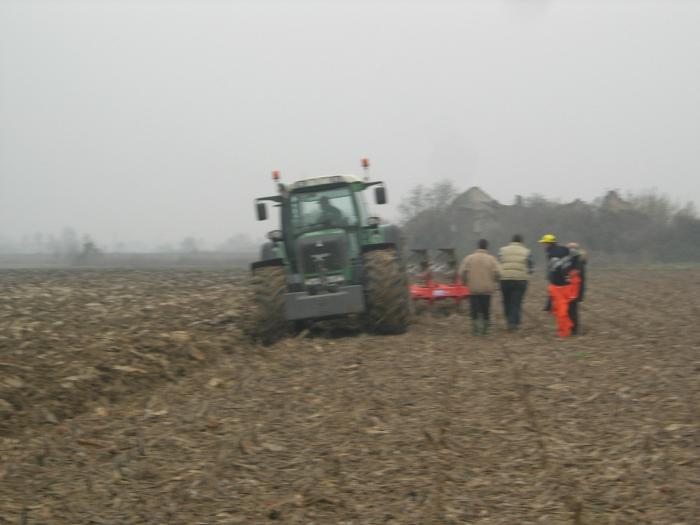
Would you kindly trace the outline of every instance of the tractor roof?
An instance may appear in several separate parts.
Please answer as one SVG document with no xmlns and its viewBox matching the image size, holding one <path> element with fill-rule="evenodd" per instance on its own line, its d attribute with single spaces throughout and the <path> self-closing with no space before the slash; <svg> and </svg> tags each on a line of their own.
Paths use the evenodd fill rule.
<svg viewBox="0 0 700 525">
<path fill-rule="evenodd" d="M 383 184 L 382 181 L 365 181 L 354 175 L 333 175 L 306 179 L 295 182 L 287 186 L 280 185 L 280 194 L 276 195 L 256 198 L 257 201 L 272 201 L 277 203 L 281 203 L 288 196 L 288 192 L 313 192 L 320 188 L 335 187 L 352 184 L 358 184 L 362 185 L 362 189 L 377 185 Z"/>
<path fill-rule="evenodd" d="M 340 184 L 363 183 L 365 182 L 356 176 L 352 175 L 335 175 L 331 176 L 317 177 L 298 181 L 289 185 L 288 188 L 291 191 L 321 186 Z"/>
</svg>

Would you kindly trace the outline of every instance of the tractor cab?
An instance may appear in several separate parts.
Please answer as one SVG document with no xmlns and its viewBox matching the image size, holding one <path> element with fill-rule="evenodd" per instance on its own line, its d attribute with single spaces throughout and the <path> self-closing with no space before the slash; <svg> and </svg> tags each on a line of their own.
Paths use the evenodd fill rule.
<svg viewBox="0 0 700 525">
<path fill-rule="evenodd" d="M 304 232 L 331 227 L 350 227 L 371 226 L 378 222 L 378 218 L 369 216 L 363 191 L 371 186 L 375 186 L 375 202 L 380 205 L 386 203 L 386 192 L 382 182 L 372 182 L 364 181 L 353 175 L 336 176 L 312 178 L 296 182 L 288 186 L 278 185 L 279 195 L 258 198 L 256 202 L 258 220 L 267 220 L 267 209 L 264 201 L 272 201 L 282 208 L 281 222 L 283 226 L 290 227 L 294 233 Z M 285 208 L 289 210 L 285 215 Z"/>
<path fill-rule="evenodd" d="M 346 181 L 320 185 L 292 187 L 289 197 L 289 222 L 292 232 L 297 235 L 321 229 L 333 228 L 354 229 L 367 224 L 367 212 L 363 193 L 364 183 L 359 181 L 348 182 L 349 176 L 337 177 Z M 302 182 L 314 182 L 314 178 L 310 180 Z"/>
<path fill-rule="evenodd" d="M 370 242 L 373 237 L 379 238 L 380 218 L 368 214 L 364 191 L 371 186 L 375 186 L 375 202 L 383 205 L 386 201 L 386 192 L 382 182 L 369 182 L 352 175 L 341 175 L 302 180 L 286 186 L 279 184 L 279 196 L 258 198 L 258 219 L 266 218 L 266 210 L 260 211 L 265 200 L 275 201 L 280 210 L 281 231 L 271 232 L 268 236 L 271 242 L 263 246 L 263 259 L 270 258 L 277 252 L 286 259 L 293 274 L 292 288 L 301 289 L 311 286 L 356 282 L 360 279 L 362 246 Z"/>
</svg>

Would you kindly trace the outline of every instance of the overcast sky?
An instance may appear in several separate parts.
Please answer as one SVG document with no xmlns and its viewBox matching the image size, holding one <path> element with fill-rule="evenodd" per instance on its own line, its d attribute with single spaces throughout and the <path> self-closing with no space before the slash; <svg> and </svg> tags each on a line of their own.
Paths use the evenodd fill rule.
<svg viewBox="0 0 700 525">
<path fill-rule="evenodd" d="M 66 1 L 0 0 L 0 236 L 59 231 L 68 224 L 108 246 L 118 241 L 176 242 L 187 234 L 215 241 L 243 231 L 257 236 L 276 224 L 255 222 L 252 200 L 273 190 L 269 172 L 280 169 L 285 180 L 335 173 L 360 172 L 359 158 L 371 157 L 373 178 L 387 180 L 391 204 L 379 212 L 394 217 L 400 197 L 416 184 L 449 177 L 462 189 L 476 184 L 501 201 L 510 202 L 515 194 L 540 193 L 550 197 L 591 199 L 612 188 L 635 191 L 655 188 L 680 201 L 700 201 L 700 1 L 672 0 L 517 0 L 401 2 L 315 1 Z"/>
</svg>

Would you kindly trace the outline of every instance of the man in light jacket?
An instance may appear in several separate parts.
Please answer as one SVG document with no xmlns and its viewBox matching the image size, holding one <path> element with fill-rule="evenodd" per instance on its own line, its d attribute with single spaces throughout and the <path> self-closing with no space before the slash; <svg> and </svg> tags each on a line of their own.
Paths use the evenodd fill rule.
<svg viewBox="0 0 700 525">
<path fill-rule="evenodd" d="M 521 314 L 522 302 L 527 289 L 529 275 L 533 273 L 534 266 L 532 252 L 523 245 L 522 235 L 517 234 L 512 237 L 512 242 L 499 250 L 498 259 L 501 265 L 501 290 L 505 317 L 509 331 L 516 331 L 521 322 Z"/>
<path fill-rule="evenodd" d="M 459 269 L 459 273 L 463 278 L 463 282 L 469 287 L 470 315 L 472 322 L 472 334 L 477 335 L 487 335 L 490 327 L 490 308 L 491 296 L 497 287 L 500 276 L 500 267 L 495 257 L 488 253 L 488 241 L 480 238 L 477 250 L 464 258 Z"/>
</svg>

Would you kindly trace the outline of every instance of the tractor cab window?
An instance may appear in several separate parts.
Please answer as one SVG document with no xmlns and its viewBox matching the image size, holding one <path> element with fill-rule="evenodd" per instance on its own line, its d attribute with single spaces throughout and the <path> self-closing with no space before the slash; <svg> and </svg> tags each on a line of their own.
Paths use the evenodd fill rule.
<svg viewBox="0 0 700 525">
<path fill-rule="evenodd" d="M 338 188 L 317 192 L 303 192 L 292 194 L 290 198 L 291 202 L 291 217 L 293 229 L 297 232 L 332 227 L 351 227 L 358 226 L 359 222 L 352 191 L 348 188 Z"/>
<path fill-rule="evenodd" d="M 355 194 L 358 208 L 359 212 L 359 223 L 366 226 L 367 220 L 369 215 L 366 201 L 365 200 L 364 193 L 360 192 Z"/>
</svg>

